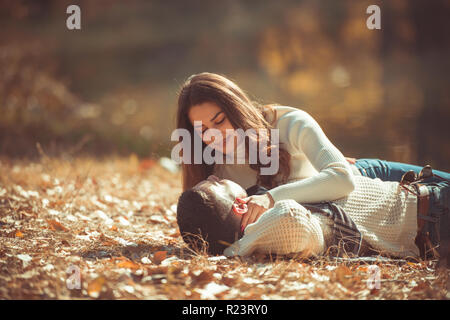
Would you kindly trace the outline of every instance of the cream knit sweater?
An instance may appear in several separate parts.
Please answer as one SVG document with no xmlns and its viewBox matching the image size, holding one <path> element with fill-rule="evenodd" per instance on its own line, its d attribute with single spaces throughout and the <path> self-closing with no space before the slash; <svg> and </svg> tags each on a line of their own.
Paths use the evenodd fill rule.
<svg viewBox="0 0 450 320">
<path fill-rule="evenodd" d="M 401 188 L 397 182 L 387 182 L 362 176 L 355 176 L 355 190 L 348 195 L 334 202 L 342 207 L 353 220 L 361 232 L 364 240 L 375 250 L 398 257 L 419 256 L 419 251 L 414 242 L 417 231 L 417 197 Z M 225 250 L 223 255 L 230 256 L 238 255 L 242 256 L 249 255 L 256 251 L 264 253 L 284 254 L 293 253 L 302 253 L 306 256 L 323 254 L 326 249 L 324 237 L 330 232 L 326 222 L 316 216 L 292 199 L 277 201 L 272 209 L 268 210 L 254 223 L 247 226 L 243 237 Z"/>
<path fill-rule="evenodd" d="M 279 130 L 279 141 L 282 145 L 291 155 L 291 172 L 288 183 L 279 185 L 268 191 L 275 201 L 290 199 L 305 203 L 309 203 L 334 200 L 348 195 L 354 188 L 353 176 L 359 174 L 358 170 L 347 162 L 342 154 L 328 139 L 317 122 L 306 112 L 292 107 L 284 106 L 275 106 L 276 115 L 274 127 Z M 239 184 L 245 189 L 256 184 L 257 172 L 251 169 L 248 164 L 216 164 L 213 172 L 217 177 L 229 179 Z M 267 121 L 274 120 L 269 113 Z"/>
</svg>

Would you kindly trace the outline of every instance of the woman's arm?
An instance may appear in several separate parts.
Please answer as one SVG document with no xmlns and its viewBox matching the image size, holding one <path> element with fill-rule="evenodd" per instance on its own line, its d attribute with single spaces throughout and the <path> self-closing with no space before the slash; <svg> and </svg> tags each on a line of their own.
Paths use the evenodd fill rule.
<svg viewBox="0 0 450 320">
<path fill-rule="evenodd" d="M 293 199 L 299 202 L 310 203 L 324 201 L 330 201 L 347 196 L 355 187 L 351 167 L 343 155 L 329 140 L 317 122 L 307 113 L 301 110 L 295 110 L 284 115 L 277 121 L 277 127 L 280 131 L 280 137 L 286 137 L 288 150 L 303 153 L 319 173 L 314 176 L 275 187 L 268 191 L 275 202 L 284 199 Z"/>
</svg>

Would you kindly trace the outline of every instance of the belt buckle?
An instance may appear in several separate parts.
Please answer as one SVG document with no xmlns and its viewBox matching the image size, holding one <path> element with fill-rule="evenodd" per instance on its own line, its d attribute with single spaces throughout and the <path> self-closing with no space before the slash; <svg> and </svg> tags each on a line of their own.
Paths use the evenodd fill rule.
<svg viewBox="0 0 450 320">
<path fill-rule="evenodd" d="M 404 184 L 408 185 L 412 183 L 417 180 L 417 176 L 415 172 L 412 170 L 405 172 L 402 176 L 401 181 L 400 179 L 400 184 Z"/>
</svg>

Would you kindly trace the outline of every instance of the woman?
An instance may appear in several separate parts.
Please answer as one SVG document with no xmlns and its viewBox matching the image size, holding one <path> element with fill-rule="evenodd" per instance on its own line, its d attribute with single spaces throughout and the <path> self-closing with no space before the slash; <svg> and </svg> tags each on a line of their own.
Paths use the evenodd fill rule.
<svg viewBox="0 0 450 320">
<path fill-rule="evenodd" d="M 278 172 L 272 175 L 261 175 L 261 169 L 267 166 L 258 156 L 257 163 L 249 161 L 247 152 L 246 164 L 231 163 L 193 164 L 183 163 L 183 190 L 189 189 L 209 176 L 214 175 L 220 178 L 233 180 L 244 188 L 258 184 L 270 190 L 265 194 L 252 196 L 237 200 L 247 204 L 247 211 L 242 220 L 242 229 L 256 221 L 261 214 L 273 206 L 277 200 L 292 199 L 301 203 L 308 203 L 335 200 L 346 196 L 355 189 L 353 175 L 371 175 L 366 166 L 373 164 L 362 163 L 366 168 L 360 171 L 355 164 L 350 164 L 343 155 L 328 139 L 318 124 L 308 113 L 292 107 L 275 105 L 262 105 L 249 99 L 246 93 L 232 81 L 219 74 L 204 72 L 189 77 L 180 90 L 178 99 L 177 128 L 187 130 L 191 133 L 192 145 L 191 155 L 194 155 L 194 135 L 202 136 L 202 151 L 210 144 L 214 142 L 215 150 L 225 155 L 236 150 L 237 144 L 232 145 L 226 140 L 217 142 L 202 135 L 209 129 L 217 129 L 226 137 L 226 129 L 265 129 L 268 136 L 255 136 L 256 141 L 270 138 L 271 133 L 270 129 L 279 129 L 279 145 L 269 145 L 267 153 L 278 152 L 279 166 Z M 249 140 L 245 140 L 246 153 L 249 149 Z M 201 126 L 193 126 L 201 122 Z"/>
</svg>

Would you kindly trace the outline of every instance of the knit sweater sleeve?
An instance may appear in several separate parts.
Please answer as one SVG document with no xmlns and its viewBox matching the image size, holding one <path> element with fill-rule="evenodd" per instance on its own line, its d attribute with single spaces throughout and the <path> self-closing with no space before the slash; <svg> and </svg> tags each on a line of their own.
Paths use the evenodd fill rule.
<svg viewBox="0 0 450 320">
<path fill-rule="evenodd" d="M 310 203 L 324 201 L 331 201 L 348 195 L 355 187 L 351 168 L 341 152 L 330 142 L 317 122 L 307 113 L 301 110 L 296 110 L 287 113 L 280 117 L 277 122 L 277 127 L 279 130 L 280 141 L 285 143 L 288 151 L 304 155 L 318 172 L 316 175 L 292 182 L 280 185 L 268 191 L 275 202 L 284 199 L 292 199 L 302 203 Z M 294 158 L 292 161 L 301 161 Z"/>
<path fill-rule="evenodd" d="M 250 255 L 255 252 L 278 254 L 301 253 L 305 256 L 318 255 L 324 251 L 324 239 L 323 234 L 319 220 L 301 205 L 292 200 L 283 200 L 276 203 L 274 207 L 268 210 L 255 222 L 246 227 L 243 237 L 234 243 L 224 251 L 224 256 L 245 256 Z"/>
</svg>

